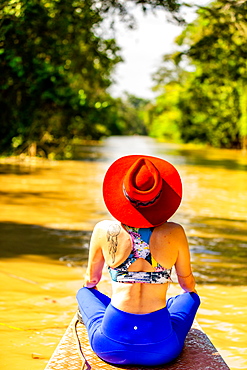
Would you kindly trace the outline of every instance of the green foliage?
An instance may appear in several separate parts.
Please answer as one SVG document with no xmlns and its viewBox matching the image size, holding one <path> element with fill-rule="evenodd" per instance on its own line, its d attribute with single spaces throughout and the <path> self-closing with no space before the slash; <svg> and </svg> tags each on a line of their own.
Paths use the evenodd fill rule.
<svg viewBox="0 0 247 370">
<path fill-rule="evenodd" d="M 227 147 L 225 148 L 239 147 L 239 137 L 238 122 L 239 118 L 238 103 L 238 97 L 236 89 L 232 86 L 221 85 L 221 86 L 204 82 L 203 84 L 199 83 L 194 73 L 189 84 L 185 88 L 184 93 L 180 98 L 179 103 L 179 107 L 182 113 L 179 128 L 181 132 L 181 138 L 186 142 L 194 141 L 207 143 L 216 147 Z"/>
<path fill-rule="evenodd" d="M 0 7 L 0 108 L 1 116 L 0 137 L 1 135 L 0 152 L 22 151 L 28 148 L 40 148 L 47 156 L 53 146 L 61 146 L 68 158 L 70 140 L 79 138 L 98 139 L 104 135 L 127 133 L 145 133 L 145 108 L 142 112 L 138 99 L 130 98 L 125 101 L 113 99 L 106 90 L 112 82 L 111 75 L 116 64 L 121 61 L 120 52 L 114 38 L 104 36 L 102 24 L 106 19 L 113 25 L 116 17 L 125 21 L 129 27 L 134 27 L 133 4 L 144 11 L 159 8 L 165 9 L 178 21 L 182 21 L 179 16 L 180 2 L 176 0 L 131 0 L 127 2 L 122 0 L 2 0 Z"/>
<path fill-rule="evenodd" d="M 180 141 L 181 135 L 179 127 L 181 120 L 181 111 L 179 104 L 180 97 L 182 93 L 182 83 L 186 80 L 188 73 L 174 63 L 173 55 L 164 55 L 162 64 L 158 70 L 153 76 L 156 85 L 153 90 L 160 93 L 156 99 L 155 103 L 150 110 L 151 120 L 149 131 L 150 135 L 157 138 L 162 138 L 169 141 Z"/>
<path fill-rule="evenodd" d="M 116 122 L 115 133 L 118 134 L 120 133 L 124 135 L 147 135 L 147 126 L 148 114 L 147 109 L 149 102 L 148 100 L 136 97 L 136 96 L 126 93 L 125 98 L 121 99 L 120 98 L 116 100 Z"/>
<path fill-rule="evenodd" d="M 139 7 L 145 12 L 151 9 L 153 12 L 157 9 L 163 9 L 171 15 L 173 20 L 177 22 L 183 23 L 184 19 L 180 13 L 182 3 L 178 0 L 127 0 L 129 1 L 123 0 L 100 0 L 96 2 L 99 10 L 100 8 L 101 13 L 106 14 L 110 13 L 111 20 L 114 27 L 114 15 L 117 14 L 119 15 L 121 19 L 128 23 L 131 28 L 135 26 L 135 20 L 133 16 L 132 12 L 135 7 Z"/>
<path fill-rule="evenodd" d="M 1 96 L 0 111 L 2 112 L 0 134 L 3 139 L 1 143 L 1 150 L 9 148 L 12 141 L 15 148 L 18 142 L 28 144 L 34 141 L 44 145 L 49 143 L 45 142 L 46 133 L 55 140 L 64 137 L 68 139 L 77 135 L 98 138 L 102 135 L 99 125 L 105 120 L 107 114 L 109 95 L 106 90 L 111 83 L 110 75 L 116 63 L 120 61 L 119 50 L 114 39 L 106 40 L 97 36 L 96 29 L 101 23 L 103 19 L 97 10 L 92 10 L 92 1 L 76 1 L 72 2 L 51 0 L 12 0 L 12 2 L 5 1 L 1 7 L 0 14 L 1 34 L 0 45 L 1 49 L 0 62 L 0 92 Z M 18 141 L 19 136 L 23 139 Z"/>
<path fill-rule="evenodd" d="M 182 51 L 178 51 L 168 58 L 164 59 L 164 64 L 158 72 L 158 89 L 163 84 L 163 99 L 169 101 L 167 87 L 174 79 L 180 84 L 180 92 L 176 102 L 172 106 L 178 108 L 180 112 L 180 117 L 173 120 L 180 132 L 181 138 L 186 142 L 192 141 L 204 142 L 217 147 L 239 148 L 245 140 L 247 133 L 247 87 L 247 65 L 246 61 L 247 49 L 247 3 L 239 0 L 215 1 L 207 7 L 201 7 L 198 11 L 198 17 L 195 22 L 187 26 L 176 41 Z M 174 78 L 174 74 L 181 66 L 191 72 L 177 74 L 178 78 Z"/>
<path fill-rule="evenodd" d="M 174 141 L 176 142 L 180 140 L 180 133 L 178 128 L 178 124 L 181 118 L 181 112 L 177 106 L 180 90 L 180 86 L 176 83 L 171 83 L 166 86 L 165 93 L 159 96 L 156 100 L 156 105 L 152 111 L 152 122 L 149 130 L 150 136 L 158 138 L 163 138 L 169 141 Z"/>
</svg>

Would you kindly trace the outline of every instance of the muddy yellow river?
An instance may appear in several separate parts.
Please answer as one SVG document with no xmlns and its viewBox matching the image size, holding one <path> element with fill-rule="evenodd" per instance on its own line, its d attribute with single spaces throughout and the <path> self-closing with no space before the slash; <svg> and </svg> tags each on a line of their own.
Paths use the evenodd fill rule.
<svg viewBox="0 0 247 370">
<path fill-rule="evenodd" d="M 0 311 L 0 370 L 43 370 L 76 310 L 75 294 L 81 286 L 86 264 L 90 234 L 95 223 L 105 218 L 110 217 L 104 206 L 101 193 L 101 185 L 104 174 L 110 163 L 122 155 L 133 154 L 145 154 L 159 156 L 172 162 L 178 169 L 182 177 L 184 189 L 183 202 L 173 220 L 183 225 L 189 238 L 194 270 L 202 302 L 197 319 L 232 370 L 247 369 L 247 215 L 247 155 L 240 151 L 232 151 L 159 143 L 150 138 L 138 137 L 111 137 L 100 145 L 82 146 L 75 148 L 75 161 L 36 161 L 0 160 L 0 284 L 1 290 Z"/>
</svg>

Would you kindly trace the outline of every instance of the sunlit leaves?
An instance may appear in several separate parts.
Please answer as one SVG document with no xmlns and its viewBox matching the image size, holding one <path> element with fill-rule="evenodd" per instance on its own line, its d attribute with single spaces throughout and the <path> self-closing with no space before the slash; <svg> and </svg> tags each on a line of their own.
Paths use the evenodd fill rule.
<svg viewBox="0 0 247 370">
<path fill-rule="evenodd" d="M 145 133 L 149 118 L 144 103 L 132 97 L 126 101 L 116 100 L 109 96 L 107 89 L 112 84 L 112 73 L 116 64 L 121 61 L 120 50 L 115 40 L 114 32 L 104 32 L 107 24 L 111 26 L 116 18 L 124 20 L 129 27 L 134 27 L 133 9 L 137 7 L 145 11 L 163 9 L 171 13 L 173 19 L 181 20 L 179 15 L 180 1 L 176 0 L 125 0 L 2 0 L 0 7 L 0 104 L 1 118 L 0 135 L 2 139 L 0 145 L 0 151 L 12 149 L 21 150 L 34 142 L 46 153 L 50 151 L 50 146 L 63 144 L 66 154 L 70 138 L 81 137 L 98 139 L 103 135 L 127 133 Z"/>
<path fill-rule="evenodd" d="M 163 64 L 158 73 L 160 80 L 158 86 L 162 86 L 163 80 L 163 98 L 169 100 L 166 90 L 171 81 L 177 81 L 181 87 L 181 92 L 176 104 L 171 105 L 172 112 L 177 106 L 181 112 L 180 119 L 176 121 L 183 141 L 205 142 L 217 147 L 240 148 L 242 135 L 243 139 L 247 134 L 247 105 L 246 101 L 247 71 L 247 1 L 231 0 L 228 1 L 215 1 L 207 7 L 199 7 L 198 12 L 198 18 L 183 31 L 176 39 L 178 49 L 169 59 L 164 59 Z M 180 67 L 188 71 L 182 78 L 176 78 L 174 72 Z"/>
<path fill-rule="evenodd" d="M 38 141 L 41 145 L 45 138 L 43 132 L 48 132 L 55 140 L 62 136 L 69 138 L 75 135 L 100 137 L 95 127 L 101 120 L 97 104 L 105 101 L 106 89 L 111 83 L 111 72 L 115 65 L 120 60 L 119 51 L 114 39 L 109 40 L 101 38 L 95 34 L 94 29 L 99 26 L 103 19 L 98 11 L 92 10 L 90 1 L 76 1 L 72 3 L 68 1 L 44 0 L 23 0 L 19 1 L 5 2 L 0 11 L 1 18 L 0 45 L 2 52 L 0 56 L 0 90 L 1 98 L 0 107 L 3 112 L 0 133 L 4 139 L 1 141 L 2 149 L 9 147 L 12 143 L 13 148 L 18 148 L 17 144 L 28 143 Z M 22 141 L 12 141 L 12 137 L 18 137 L 22 134 Z M 81 117 L 80 123 L 77 127 L 75 117 Z M 73 121 L 73 130 L 69 130 Z"/>
<path fill-rule="evenodd" d="M 154 137 L 160 138 L 164 138 L 170 141 L 176 141 L 180 140 L 180 135 L 178 127 L 178 124 L 181 119 L 181 112 L 178 106 L 179 97 L 181 90 L 181 86 L 175 81 L 169 83 L 165 86 L 165 90 L 163 94 L 159 95 L 156 100 L 156 104 L 152 107 L 152 121 L 149 130 L 150 135 Z"/>
</svg>

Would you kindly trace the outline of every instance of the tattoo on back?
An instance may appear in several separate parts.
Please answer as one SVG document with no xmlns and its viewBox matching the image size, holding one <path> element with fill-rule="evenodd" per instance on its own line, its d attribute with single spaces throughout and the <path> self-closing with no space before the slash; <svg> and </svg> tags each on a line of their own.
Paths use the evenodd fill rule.
<svg viewBox="0 0 247 370">
<path fill-rule="evenodd" d="M 112 263 L 116 262 L 115 261 L 115 254 L 117 250 L 118 240 L 118 238 L 117 238 L 120 233 L 121 229 L 120 225 L 116 224 L 111 224 L 113 225 L 110 225 L 107 231 L 107 242 L 109 242 L 109 254 L 111 255 L 112 259 Z"/>
</svg>

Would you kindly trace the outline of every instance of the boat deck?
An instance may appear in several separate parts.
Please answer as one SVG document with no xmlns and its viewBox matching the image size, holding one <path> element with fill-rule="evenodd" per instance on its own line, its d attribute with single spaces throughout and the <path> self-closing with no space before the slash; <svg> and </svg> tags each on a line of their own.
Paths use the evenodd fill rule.
<svg viewBox="0 0 247 370">
<path fill-rule="evenodd" d="M 78 322 L 77 325 L 77 333 L 80 340 L 81 349 L 83 353 L 83 357 L 80 353 L 77 342 L 75 332 L 75 324 L 77 320 L 76 315 L 72 320 L 49 362 L 44 370 L 111 370 L 115 369 L 144 370 L 151 370 L 150 367 L 136 366 L 115 366 L 107 363 L 98 358 L 92 350 L 89 344 L 86 330 L 84 325 Z M 186 339 L 184 348 L 180 356 L 174 361 L 168 364 L 162 366 L 151 368 L 160 370 L 164 369 L 175 370 L 211 370 L 229 370 L 229 368 L 221 356 L 196 321 L 195 321 Z"/>
</svg>

